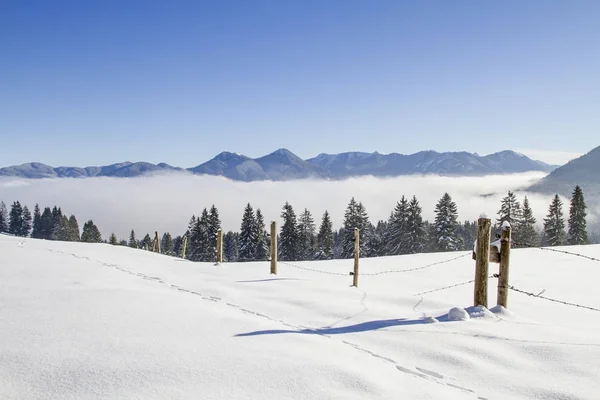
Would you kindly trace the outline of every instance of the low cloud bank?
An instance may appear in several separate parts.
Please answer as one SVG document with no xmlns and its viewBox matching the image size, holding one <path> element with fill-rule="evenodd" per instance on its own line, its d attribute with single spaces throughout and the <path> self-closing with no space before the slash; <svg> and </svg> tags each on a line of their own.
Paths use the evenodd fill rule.
<svg viewBox="0 0 600 400">
<path fill-rule="evenodd" d="M 244 207 L 248 202 L 262 210 L 266 221 L 277 220 L 279 224 L 282 205 L 288 200 L 298 215 L 305 207 L 311 211 L 318 226 L 324 210 L 330 211 L 335 229 L 343 223 L 343 215 L 350 198 L 354 197 L 365 205 L 371 221 L 386 219 L 401 196 L 411 197 L 415 194 L 422 205 L 424 218 L 433 221 L 436 202 L 447 191 L 458 205 L 459 220 L 476 220 L 483 211 L 494 218 L 507 191 L 525 188 L 545 175 L 540 173 L 530 173 L 500 176 L 470 177 L 409 176 L 387 179 L 368 177 L 354 178 L 342 181 L 305 180 L 285 182 L 236 182 L 221 177 L 192 175 L 185 173 L 172 173 L 133 178 L 40 179 L 36 180 L 8 178 L 0 179 L 0 199 L 9 206 L 13 201 L 18 200 L 32 209 L 37 202 L 41 207 L 59 205 L 65 214 L 76 214 L 81 228 L 86 220 L 93 219 L 106 239 L 112 231 L 121 239 L 127 239 L 132 228 L 138 237 L 146 233 L 170 231 L 173 235 L 184 234 L 191 216 L 214 204 L 218 207 L 224 230 L 239 230 Z M 527 193 L 529 200 L 540 226 L 548 208 L 552 196 Z M 595 220 L 598 210 L 590 210 L 590 221 Z M 563 198 L 565 215 L 568 216 L 568 199 Z M 518 197 L 521 202 L 525 193 L 520 191 Z"/>
</svg>

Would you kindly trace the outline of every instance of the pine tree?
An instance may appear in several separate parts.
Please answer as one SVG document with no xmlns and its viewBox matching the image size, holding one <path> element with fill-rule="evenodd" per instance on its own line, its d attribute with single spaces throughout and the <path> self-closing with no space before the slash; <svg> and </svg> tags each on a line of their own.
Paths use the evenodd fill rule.
<svg viewBox="0 0 600 400">
<path fill-rule="evenodd" d="M 8 233 L 17 236 L 21 236 L 21 232 L 23 231 L 23 209 L 19 201 L 16 201 L 12 204 L 9 216 L 10 216 L 9 226 Z"/>
<path fill-rule="evenodd" d="M 238 259 L 238 234 L 231 231 L 228 231 L 223 238 L 223 256 L 225 261 L 230 262 L 236 262 Z"/>
<path fill-rule="evenodd" d="M 31 237 L 34 238 L 41 238 L 40 234 L 41 212 L 38 204 L 36 203 L 34 210 L 33 220 L 32 227 L 32 232 Z"/>
<path fill-rule="evenodd" d="M 189 248 L 189 259 L 192 261 L 197 261 L 208 262 L 213 260 L 216 253 L 212 251 L 212 250 L 216 244 L 211 243 L 210 236 L 210 219 L 208 211 L 205 207 L 200 216 L 194 220 L 197 222 L 190 232 L 190 238 L 187 245 Z M 216 234 L 215 236 L 215 242 L 216 240 Z"/>
<path fill-rule="evenodd" d="M 6 234 L 9 230 L 9 216 L 7 208 L 5 203 L 3 201 L 1 202 L 0 203 L 0 233 L 6 232 Z"/>
<path fill-rule="evenodd" d="M 297 229 L 298 233 L 298 242 L 299 260 L 310 260 L 314 259 L 316 251 L 315 249 L 316 241 L 316 229 L 312 215 L 309 210 L 305 208 L 305 209 L 299 217 Z"/>
<path fill-rule="evenodd" d="M 552 246 L 559 246 L 565 244 L 565 238 L 566 234 L 564 230 L 565 228 L 565 223 L 562 209 L 563 205 L 557 193 L 552 202 L 551 202 L 547 216 L 544 220 L 544 235 L 545 245 Z"/>
<path fill-rule="evenodd" d="M 174 244 L 171 235 L 169 232 L 165 232 L 167 233 L 164 233 L 161 239 L 161 253 L 167 255 L 171 256 L 175 254 L 173 252 Z"/>
<path fill-rule="evenodd" d="M 63 241 L 69 241 L 70 239 L 70 234 L 69 219 L 65 216 L 67 215 L 62 215 L 59 224 L 56 235 L 56 240 Z"/>
<path fill-rule="evenodd" d="M 586 227 L 586 208 L 583 192 L 580 186 L 576 186 L 572 194 L 572 197 L 570 203 L 570 210 L 568 222 L 568 245 L 583 245 L 588 243 L 588 237 Z"/>
<path fill-rule="evenodd" d="M 392 255 L 406 254 L 409 253 L 409 243 L 407 243 L 408 233 L 407 225 L 408 221 L 408 201 L 403 195 L 400 200 L 396 205 L 392 213 L 388 222 L 389 230 L 389 235 L 387 245 L 387 252 Z"/>
<path fill-rule="evenodd" d="M 477 237 L 477 222 L 464 221 L 464 223 L 460 224 L 458 228 L 459 234 L 462 240 L 463 248 L 462 246 L 461 250 L 468 250 L 473 248 Z"/>
<path fill-rule="evenodd" d="M 134 230 L 132 228 L 130 235 L 128 246 L 132 248 L 138 248 L 138 244 L 137 239 L 136 239 Z"/>
<path fill-rule="evenodd" d="M 109 239 L 109 244 L 113 245 L 117 245 L 118 244 L 118 240 L 116 236 L 113 231 L 110 236 Z"/>
<path fill-rule="evenodd" d="M 128 246 L 128 242 L 126 240 L 123 240 L 119 241 L 118 245 L 121 246 L 126 247 Z"/>
<path fill-rule="evenodd" d="M 369 233 L 368 229 L 370 224 L 366 210 L 361 202 L 357 202 L 353 197 L 350 201 L 345 212 L 343 228 L 342 258 L 350 258 L 354 257 L 354 229 L 359 228 L 359 250 L 361 255 L 366 255 L 368 252 L 368 245 Z"/>
<path fill-rule="evenodd" d="M 513 238 L 516 243 L 514 245 L 515 247 L 526 246 L 537 246 L 540 242 L 540 238 L 538 233 L 535 227 L 536 221 L 527 196 L 525 196 L 523 203 L 521 220 L 519 222 L 518 229 L 520 238 L 518 242 Z"/>
<path fill-rule="evenodd" d="M 52 210 L 52 218 L 51 227 L 52 234 L 51 232 L 50 239 L 53 240 L 60 240 L 59 235 L 59 231 L 61 226 L 62 216 L 62 210 L 55 206 Z"/>
<path fill-rule="evenodd" d="M 23 219 L 21 229 L 20 236 L 24 237 L 28 237 L 31 231 L 32 219 L 31 213 L 30 212 L 27 206 L 23 206 Z"/>
<path fill-rule="evenodd" d="M 279 253 L 278 258 L 283 261 L 295 261 L 300 258 L 298 242 L 298 232 L 296 215 L 292 207 L 287 201 L 282 210 L 281 216 L 284 221 L 281 228 L 278 253 Z"/>
<path fill-rule="evenodd" d="M 183 244 L 183 236 L 177 235 L 173 240 L 173 255 L 176 257 L 181 257 L 181 253 Z"/>
<path fill-rule="evenodd" d="M 256 226 L 257 224 L 252 206 L 248 203 L 245 208 L 242 220 L 238 245 L 239 245 L 238 256 L 239 261 L 251 261 L 255 259 L 256 254 L 257 234 L 257 230 Z"/>
<path fill-rule="evenodd" d="M 503 223 L 507 222 L 511 225 L 512 231 L 511 235 L 513 240 L 517 242 L 521 240 L 519 229 L 522 218 L 522 213 L 521 206 L 516 197 L 514 192 L 508 191 L 508 194 L 501 200 L 501 207 L 497 214 L 498 216 L 496 223 L 496 229 L 500 230 Z"/>
<path fill-rule="evenodd" d="M 340 227 L 339 230 L 335 230 L 333 233 L 334 238 L 333 253 L 333 258 L 336 259 L 342 258 L 343 251 L 344 237 L 344 227 Z"/>
<path fill-rule="evenodd" d="M 49 207 L 45 207 L 43 212 L 40 218 L 39 225 L 39 238 L 47 240 L 51 240 L 52 234 L 54 229 L 53 222 L 53 218 L 51 209 Z"/>
<path fill-rule="evenodd" d="M 317 254 L 316 258 L 323 260 L 328 260 L 333 258 L 333 253 L 334 239 L 332 223 L 328 211 L 325 211 L 323 215 L 321 223 L 317 237 Z"/>
<path fill-rule="evenodd" d="M 150 252 L 152 249 L 152 243 L 153 241 L 149 234 L 147 233 L 142 240 L 140 244 L 140 248 L 149 250 Z M 83 234 L 82 236 L 82 242 L 83 240 Z M 84 229 L 85 231 L 85 227 L 84 225 Z"/>
<path fill-rule="evenodd" d="M 206 249 L 204 253 L 204 261 L 211 262 L 216 260 L 217 244 L 217 240 L 218 232 L 221 228 L 221 221 L 219 215 L 218 209 L 213 205 L 212 205 L 208 215 L 207 226 Z"/>
<path fill-rule="evenodd" d="M 452 201 L 451 196 L 446 192 L 436 205 L 435 213 L 436 215 L 434 224 L 436 244 L 436 251 L 442 252 L 451 251 L 457 251 L 461 249 L 463 245 L 458 230 L 458 216 L 456 204 Z"/>
<path fill-rule="evenodd" d="M 78 222 L 75 216 L 73 214 L 69 217 L 68 221 L 69 241 L 76 242 L 80 241 L 80 234 Z"/>
<path fill-rule="evenodd" d="M 376 226 L 369 222 L 368 229 L 368 240 L 365 253 L 362 253 L 362 256 L 367 257 L 377 257 L 385 254 L 386 250 L 384 244 L 383 238 L 383 234 L 387 227 L 388 223 L 383 221 L 378 221 L 377 226 Z"/>
<path fill-rule="evenodd" d="M 425 251 L 426 247 L 426 241 L 427 237 L 422 216 L 422 210 L 415 195 L 408 204 L 407 215 L 407 219 L 405 233 L 405 238 L 401 241 L 406 244 L 406 252 L 409 254 L 421 253 Z"/>
<path fill-rule="evenodd" d="M 95 243 L 102 243 L 102 238 L 99 230 L 91 219 L 84 224 L 81 239 L 82 242 Z"/>
<path fill-rule="evenodd" d="M 268 260 L 270 251 L 267 237 L 267 233 L 264 218 L 260 209 L 256 209 L 256 218 L 255 233 L 256 241 L 255 260 L 260 261 Z"/>
</svg>

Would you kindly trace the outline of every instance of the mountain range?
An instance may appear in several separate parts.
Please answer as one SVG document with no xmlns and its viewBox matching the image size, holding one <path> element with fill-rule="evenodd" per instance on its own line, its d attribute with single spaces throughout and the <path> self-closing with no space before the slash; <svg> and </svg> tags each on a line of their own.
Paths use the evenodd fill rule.
<svg viewBox="0 0 600 400">
<path fill-rule="evenodd" d="M 195 167 L 184 169 L 163 163 L 155 164 L 144 162 L 125 162 L 106 166 L 78 167 L 53 167 L 35 162 L 10 167 L 0 168 L 0 176 L 7 176 L 36 179 L 43 178 L 135 177 L 154 172 L 186 171 L 196 174 L 223 176 L 233 180 L 250 182 L 263 180 L 282 181 L 309 178 L 327 179 L 336 180 L 359 176 L 391 177 L 415 174 L 432 174 L 454 176 L 479 176 L 491 174 L 504 174 L 535 171 L 550 172 L 558 167 L 534 160 L 514 151 L 507 150 L 485 156 L 466 152 L 446 152 L 424 151 L 408 155 L 394 153 L 388 154 L 357 152 L 349 152 L 338 154 L 321 154 L 305 161 L 287 149 L 279 149 L 272 153 L 256 159 L 230 152 L 223 152 L 212 159 Z"/>
</svg>

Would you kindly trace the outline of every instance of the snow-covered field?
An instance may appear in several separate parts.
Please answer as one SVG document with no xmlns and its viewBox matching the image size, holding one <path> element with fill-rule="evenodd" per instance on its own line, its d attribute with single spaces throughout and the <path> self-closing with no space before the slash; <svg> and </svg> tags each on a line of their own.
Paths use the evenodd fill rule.
<svg viewBox="0 0 600 400">
<path fill-rule="evenodd" d="M 0 399 L 459 399 L 600 399 L 600 312 L 555 303 L 510 291 L 508 311 L 471 310 L 470 320 L 449 322 L 448 310 L 472 306 L 473 286 L 469 284 L 422 295 L 415 294 L 474 279 L 474 263 L 467 252 L 361 259 L 362 274 L 414 268 L 466 255 L 453 261 L 410 272 L 399 272 L 360 277 L 359 288 L 350 287 L 352 260 L 300 263 L 294 265 L 329 273 L 300 269 L 281 263 L 277 276 L 269 275 L 269 263 L 204 265 L 133 249 L 100 244 L 49 242 L 0 235 Z M 517 288 L 584 305 L 600 308 L 600 262 L 538 249 L 513 250 L 510 282 Z M 564 249 L 600 258 L 600 245 Z M 496 279 L 490 280 L 489 307 L 496 305 Z M 497 272 L 497 265 L 492 263 L 490 273 Z"/>
</svg>

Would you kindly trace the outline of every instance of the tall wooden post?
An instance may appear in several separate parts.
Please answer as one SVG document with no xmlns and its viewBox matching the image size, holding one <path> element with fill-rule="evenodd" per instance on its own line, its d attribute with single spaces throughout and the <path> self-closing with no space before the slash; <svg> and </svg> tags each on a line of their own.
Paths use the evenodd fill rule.
<svg viewBox="0 0 600 400">
<path fill-rule="evenodd" d="M 359 229 L 355 227 L 354 232 L 354 263 L 353 282 L 353 286 L 358 288 L 359 261 L 360 253 L 360 245 L 359 241 L 360 241 Z"/>
<path fill-rule="evenodd" d="M 474 301 L 474 306 L 482 306 L 487 307 L 487 301 L 488 295 L 487 290 L 489 263 L 491 227 L 491 219 L 487 218 L 479 218 L 478 223 L 478 228 L 476 252 L 476 265 L 475 278 Z"/>
<path fill-rule="evenodd" d="M 511 225 L 506 221 L 502 226 L 501 238 L 500 261 L 497 300 L 497 304 L 507 308 L 508 289 L 509 281 L 510 252 L 511 248 Z"/>
<path fill-rule="evenodd" d="M 181 254 L 181 258 L 184 259 L 185 259 L 186 251 L 187 240 L 187 236 L 184 236 L 183 241 L 182 249 Z"/>
<path fill-rule="evenodd" d="M 270 231 L 271 242 L 270 246 L 271 262 L 271 269 L 270 273 L 277 275 L 277 233 L 276 222 L 272 220 Z"/>
<path fill-rule="evenodd" d="M 160 245 L 159 236 L 157 231 L 155 231 L 155 243 L 156 243 L 155 247 L 157 252 L 160 253 L 161 251 Z"/>
<path fill-rule="evenodd" d="M 217 249 L 216 262 L 218 263 L 222 263 L 223 261 L 223 238 L 222 229 L 217 230 Z"/>
</svg>

